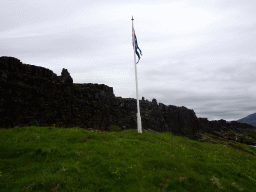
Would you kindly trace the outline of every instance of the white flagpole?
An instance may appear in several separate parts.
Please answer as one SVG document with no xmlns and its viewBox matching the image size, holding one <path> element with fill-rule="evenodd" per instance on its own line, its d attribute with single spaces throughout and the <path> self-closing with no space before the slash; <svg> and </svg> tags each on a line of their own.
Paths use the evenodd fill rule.
<svg viewBox="0 0 256 192">
<path fill-rule="evenodd" d="M 137 125 L 138 133 L 142 133 L 141 117 L 140 114 L 139 100 L 138 93 L 138 88 L 137 73 L 136 57 L 135 54 L 135 44 L 134 33 L 133 20 L 134 20 L 132 16 L 132 34 L 133 40 L 134 56 L 135 72 L 136 89 L 137 105 Z"/>
</svg>

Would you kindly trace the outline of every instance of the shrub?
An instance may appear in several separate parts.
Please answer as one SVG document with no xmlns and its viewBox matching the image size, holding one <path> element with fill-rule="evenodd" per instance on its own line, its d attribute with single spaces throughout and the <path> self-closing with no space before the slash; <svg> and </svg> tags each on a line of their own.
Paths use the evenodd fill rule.
<svg viewBox="0 0 256 192">
<path fill-rule="evenodd" d="M 255 134 L 251 133 L 249 133 L 248 136 L 255 140 L 256 140 L 256 138 Z"/>
<path fill-rule="evenodd" d="M 38 124 L 38 123 L 35 119 L 29 122 L 30 127 L 31 126 L 37 126 Z"/>
<path fill-rule="evenodd" d="M 110 127 L 110 131 L 113 132 L 117 132 L 121 131 L 121 128 L 116 125 L 111 125 Z"/>
</svg>

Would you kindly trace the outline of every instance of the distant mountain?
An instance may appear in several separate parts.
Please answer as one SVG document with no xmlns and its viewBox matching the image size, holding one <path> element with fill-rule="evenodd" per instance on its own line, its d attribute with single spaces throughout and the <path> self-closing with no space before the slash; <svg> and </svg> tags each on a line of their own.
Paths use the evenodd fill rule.
<svg viewBox="0 0 256 192">
<path fill-rule="evenodd" d="M 250 124 L 254 126 L 256 126 L 256 113 L 252 114 L 248 116 L 241 119 L 237 120 L 237 122 Z"/>
</svg>

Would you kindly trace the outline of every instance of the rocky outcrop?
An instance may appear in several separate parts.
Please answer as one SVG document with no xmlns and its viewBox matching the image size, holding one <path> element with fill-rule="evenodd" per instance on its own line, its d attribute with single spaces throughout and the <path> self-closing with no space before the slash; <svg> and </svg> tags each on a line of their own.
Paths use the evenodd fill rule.
<svg viewBox="0 0 256 192">
<path fill-rule="evenodd" d="M 0 57 L 0 97 L 1 101 L 0 108 L 0 127 L 6 127 L 23 126 L 33 122 L 41 126 L 45 126 L 54 125 L 64 127 L 73 127 L 92 128 L 107 131 L 109 130 L 110 125 L 116 125 L 124 129 L 137 128 L 136 119 L 137 108 L 136 99 L 116 97 L 113 92 L 113 88 L 106 85 L 89 83 L 85 84 L 73 84 L 73 80 L 69 74 L 67 69 L 62 70 L 61 76 L 58 76 L 49 69 L 22 63 L 17 59 L 12 57 Z M 168 106 L 157 102 L 155 98 L 151 102 L 143 98 L 140 100 L 142 123 L 143 129 L 150 129 L 158 132 L 169 131 L 179 135 L 184 135 L 192 139 L 199 128 L 197 118 L 193 110 L 190 110 L 184 107 Z"/>
<path fill-rule="evenodd" d="M 236 121 L 232 121 L 229 123 L 222 119 L 217 121 L 208 121 L 208 119 L 206 118 L 198 118 L 198 122 L 201 130 L 208 133 L 212 134 L 215 131 L 222 131 L 226 132 L 230 130 L 236 131 L 236 132 L 241 133 L 246 129 L 248 128 L 251 129 L 255 127 L 249 124 L 244 123 L 240 123 Z"/>
<path fill-rule="evenodd" d="M 202 133 L 203 134 L 199 134 L 202 139 L 202 135 L 205 135 L 205 133 L 214 135 L 220 138 L 231 140 L 243 143 L 250 145 L 255 145 L 256 141 L 249 137 L 250 134 L 256 135 L 256 131 L 255 127 L 249 124 L 236 122 L 237 121 L 232 121 L 229 123 L 222 119 L 217 121 L 208 121 L 207 118 L 198 118 L 198 120 L 200 128 L 200 133 Z"/>
<path fill-rule="evenodd" d="M 91 128 L 103 131 L 109 131 L 111 125 L 116 125 L 124 129 L 137 129 L 136 118 L 137 109 L 136 100 L 132 98 L 128 98 L 114 97 L 113 88 L 103 84 L 91 84 L 93 83 L 79 84 L 74 83 L 67 69 L 62 70 L 61 76 L 58 76 L 49 69 L 32 65 L 22 63 L 18 59 L 11 57 L 0 57 L 0 127 L 4 128 L 8 128 L 16 126 L 24 126 L 28 124 L 37 124 L 41 126 L 49 126 L 53 125 L 61 127 L 70 127 Z M 173 134 L 185 136 L 189 138 L 196 139 L 198 130 L 209 132 L 226 128 L 229 125 L 223 120 L 215 122 L 211 122 L 206 119 L 196 117 L 195 112 L 191 109 L 158 103 L 155 98 L 151 101 L 145 100 L 143 96 L 140 102 L 142 125 L 143 129 L 161 132 L 172 132 Z M 240 126 L 241 124 L 237 125 L 233 123 L 230 127 Z"/>
</svg>

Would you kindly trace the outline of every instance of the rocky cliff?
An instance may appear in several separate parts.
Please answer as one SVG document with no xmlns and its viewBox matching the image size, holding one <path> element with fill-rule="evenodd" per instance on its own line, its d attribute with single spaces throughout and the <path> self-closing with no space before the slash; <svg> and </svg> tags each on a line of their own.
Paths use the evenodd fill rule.
<svg viewBox="0 0 256 192">
<path fill-rule="evenodd" d="M 136 105 L 136 100 L 132 98 L 128 98 L 114 97 L 113 88 L 103 84 L 94 84 L 90 83 L 82 84 L 75 84 L 67 69 L 62 70 L 61 76 L 58 76 L 49 69 L 32 65 L 22 63 L 18 59 L 11 57 L 0 57 L 0 127 L 7 128 L 26 125 L 32 122 L 36 122 L 41 126 L 50 126 L 54 124 L 61 127 L 75 127 L 99 129 L 108 131 L 111 125 L 116 125 L 124 129 L 136 129 L 136 114 L 137 110 Z M 180 107 L 158 103 L 156 99 L 149 101 L 143 98 L 140 101 L 142 124 L 143 129 L 150 129 L 159 132 L 171 132 L 177 135 L 182 135 L 192 139 L 196 138 L 196 134 L 199 130 L 210 131 L 213 129 L 218 129 L 222 126 L 222 122 L 217 123 L 212 123 L 205 119 L 198 119 L 193 110 L 184 107 Z"/>
<path fill-rule="evenodd" d="M 217 121 L 208 121 L 208 119 L 206 118 L 198 118 L 198 120 L 200 128 L 201 131 L 212 134 L 215 131 L 219 132 L 220 131 L 226 132 L 232 130 L 238 132 L 236 133 L 241 133 L 244 131 L 242 130 L 252 129 L 255 127 L 249 124 L 244 123 L 240 123 L 236 121 L 232 121 L 229 123 L 222 119 Z"/>
<path fill-rule="evenodd" d="M 11 57 L 0 57 L 0 98 L 1 102 L 0 107 L 0 127 L 6 127 L 23 126 L 32 122 L 37 122 L 41 126 L 45 126 L 54 125 L 64 127 L 72 127 L 93 128 L 103 130 L 109 130 L 110 125 L 117 125 L 123 129 L 136 128 L 136 99 L 128 98 L 114 97 L 113 88 L 102 84 L 74 84 L 70 75 L 66 69 L 62 70 L 61 76 L 58 76 L 49 69 L 22 63 L 18 59 Z M 154 98 L 151 102 L 143 98 L 140 100 L 142 123 L 143 129 L 151 129 L 158 132 L 169 131 L 192 138 L 199 129 L 198 120 L 193 110 L 190 110 L 184 107 L 169 106 L 159 103 Z"/>
</svg>

